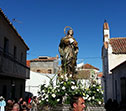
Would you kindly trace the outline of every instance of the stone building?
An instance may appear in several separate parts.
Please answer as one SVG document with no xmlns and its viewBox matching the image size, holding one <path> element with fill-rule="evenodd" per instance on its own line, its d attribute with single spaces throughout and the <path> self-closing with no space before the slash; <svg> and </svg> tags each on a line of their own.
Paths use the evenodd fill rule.
<svg viewBox="0 0 126 111">
<path fill-rule="evenodd" d="M 110 33 L 109 26 L 107 22 L 105 22 L 103 26 L 103 40 L 102 55 L 103 71 L 104 87 L 104 99 L 106 103 L 109 98 L 114 99 L 114 94 L 115 96 L 114 92 L 113 79 L 113 73 L 110 71 L 126 60 L 126 38 L 122 37 L 110 38 Z M 121 86 L 119 81 L 116 81 L 118 82 L 114 84 L 118 84 L 119 88 L 117 89 L 120 89 L 120 85 Z M 121 70 L 120 71 L 121 73 Z"/>
<path fill-rule="evenodd" d="M 44 73 L 53 74 L 51 73 L 56 74 L 58 70 L 58 56 L 56 57 L 43 56 L 39 56 L 38 58 L 31 60 L 30 61 L 30 70 L 34 72 Z"/>
<path fill-rule="evenodd" d="M 26 66 L 26 54 L 27 50 L 29 50 L 28 46 L 27 46 L 22 38 L 18 33 L 14 27 L 7 18 L 1 9 L 0 10 L 0 95 L 1 95 L 6 99 L 10 98 L 14 99 L 16 98 L 23 97 L 24 96 L 25 86 L 25 79 L 28 78 L 29 78 L 29 73 L 30 69 Z"/>
<path fill-rule="evenodd" d="M 82 66 L 77 68 L 77 73 L 78 71 L 77 78 L 82 78 L 83 77 L 85 79 L 89 79 L 91 75 L 91 73 L 93 73 L 96 79 L 98 76 L 99 69 L 87 63 L 88 64 L 83 64 Z"/>
<path fill-rule="evenodd" d="M 88 64 L 84 64 L 79 67 L 77 67 L 77 71 L 76 78 L 80 81 L 87 86 L 89 85 L 89 83 L 93 77 L 93 81 L 94 79 L 97 83 L 102 85 L 103 84 L 102 81 L 102 74 L 103 73 L 99 72 L 99 69 L 95 67 L 90 64 L 86 63 Z"/>
</svg>

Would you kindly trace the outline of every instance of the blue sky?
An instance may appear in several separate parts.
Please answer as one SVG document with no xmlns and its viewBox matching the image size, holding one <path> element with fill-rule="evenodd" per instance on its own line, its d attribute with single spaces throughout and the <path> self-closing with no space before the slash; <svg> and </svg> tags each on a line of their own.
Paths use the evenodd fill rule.
<svg viewBox="0 0 126 111">
<path fill-rule="evenodd" d="M 12 22 L 12 18 L 17 20 L 17 22 L 13 22 L 13 24 L 26 43 L 29 47 L 30 49 L 28 52 L 27 59 L 33 59 L 38 57 L 39 56 L 51 56 L 55 57 L 58 53 L 59 56 L 58 48 L 60 41 L 61 38 L 64 37 L 64 27 L 66 26 L 70 26 L 73 28 L 74 32 L 74 36 L 78 43 L 79 48 L 78 59 L 83 59 L 84 63 L 88 63 L 98 68 L 102 71 L 101 50 L 103 43 L 103 27 L 104 19 L 106 19 L 109 24 L 110 30 L 110 36 L 113 37 L 126 37 L 126 28 L 125 30 L 126 22 L 126 1 L 124 0 L 1 0 L 0 3 L 0 7 L 11 22 Z"/>
</svg>

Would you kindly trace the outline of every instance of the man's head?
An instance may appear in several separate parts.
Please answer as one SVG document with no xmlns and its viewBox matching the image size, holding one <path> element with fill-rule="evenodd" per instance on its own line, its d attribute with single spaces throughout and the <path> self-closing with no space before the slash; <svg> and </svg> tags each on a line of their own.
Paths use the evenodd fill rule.
<svg viewBox="0 0 126 111">
<path fill-rule="evenodd" d="M 73 111 L 84 111 L 85 106 L 86 107 L 84 103 L 85 103 L 85 102 L 82 96 L 78 95 L 76 95 L 72 97 L 71 100 L 71 106 L 73 109 Z"/>
<path fill-rule="evenodd" d="M 13 106 L 13 107 L 12 111 L 20 111 L 20 107 L 19 104 L 15 103 Z"/>
</svg>

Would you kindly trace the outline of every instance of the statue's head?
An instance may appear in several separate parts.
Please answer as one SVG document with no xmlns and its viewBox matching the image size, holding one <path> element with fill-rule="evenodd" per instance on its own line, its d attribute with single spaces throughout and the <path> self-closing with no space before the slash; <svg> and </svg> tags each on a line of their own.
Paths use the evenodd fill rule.
<svg viewBox="0 0 126 111">
<path fill-rule="evenodd" d="M 70 29 L 69 31 L 68 29 L 67 35 L 69 35 L 73 36 L 74 33 L 72 29 Z"/>
</svg>

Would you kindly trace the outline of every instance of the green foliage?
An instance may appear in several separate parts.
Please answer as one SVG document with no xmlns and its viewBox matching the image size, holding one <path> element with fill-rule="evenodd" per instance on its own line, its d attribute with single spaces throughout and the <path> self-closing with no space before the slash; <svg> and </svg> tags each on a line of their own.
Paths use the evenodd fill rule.
<svg viewBox="0 0 126 111">
<path fill-rule="evenodd" d="M 85 100 L 86 104 L 93 105 L 97 105 L 97 106 L 102 104 L 103 102 L 103 92 L 101 86 L 94 81 L 89 84 L 89 86 L 85 87 L 84 86 L 82 83 L 76 80 L 71 79 L 70 76 L 68 79 L 67 74 L 63 76 L 61 76 L 61 77 L 57 79 L 57 83 L 56 86 L 53 86 L 52 82 L 49 86 L 46 86 L 45 84 L 41 86 L 40 93 L 39 91 L 40 104 L 42 104 L 43 106 L 43 104 L 52 106 L 56 106 L 58 104 L 69 104 L 70 102 L 71 96 L 77 94 L 79 94 L 83 96 Z"/>
</svg>

